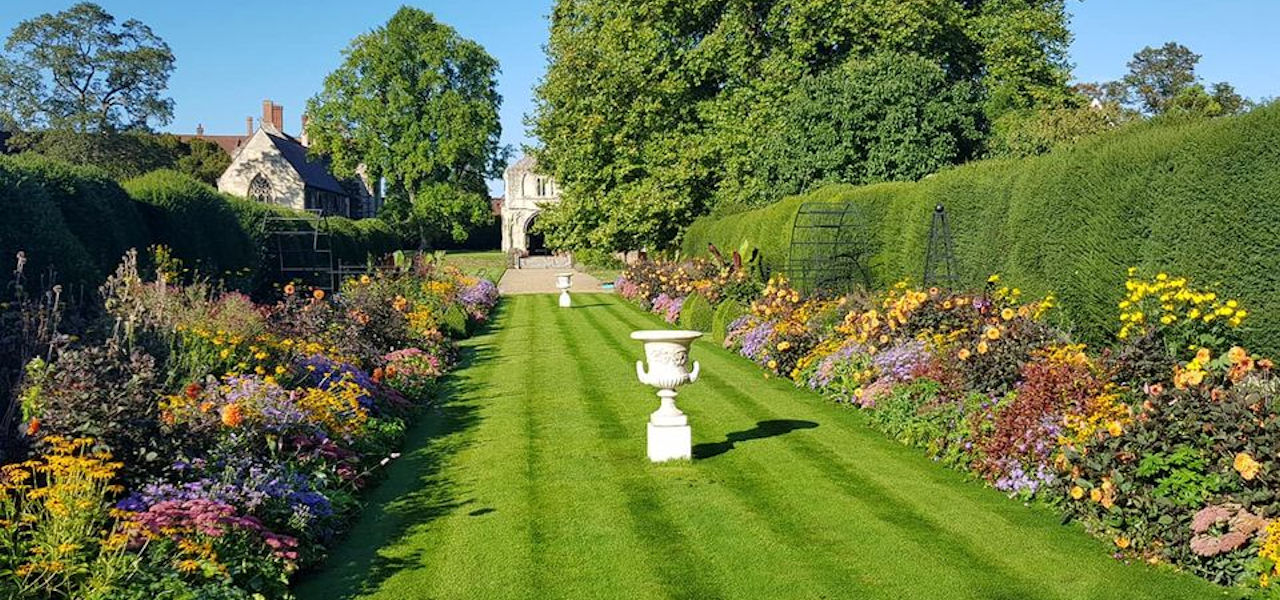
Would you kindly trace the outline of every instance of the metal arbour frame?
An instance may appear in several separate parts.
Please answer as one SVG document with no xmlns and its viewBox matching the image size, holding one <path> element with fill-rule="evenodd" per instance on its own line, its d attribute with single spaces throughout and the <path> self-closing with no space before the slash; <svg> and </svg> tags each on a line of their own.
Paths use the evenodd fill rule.
<svg viewBox="0 0 1280 600">
<path fill-rule="evenodd" d="M 265 224 L 265 253 L 270 264 L 274 263 L 281 281 L 298 283 L 332 291 L 338 283 L 331 238 L 325 217 L 317 212 L 313 217 L 267 217 Z"/>
<path fill-rule="evenodd" d="M 795 287 L 807 292 L 822 291 L 842 293 L 872 286 L 872 281 L 869 261 L 874 251 L 866 224 L 857 205 L 851 202 L 805 202 L 800 207 L 794 219 L 786 272 Z"/>
</svg>

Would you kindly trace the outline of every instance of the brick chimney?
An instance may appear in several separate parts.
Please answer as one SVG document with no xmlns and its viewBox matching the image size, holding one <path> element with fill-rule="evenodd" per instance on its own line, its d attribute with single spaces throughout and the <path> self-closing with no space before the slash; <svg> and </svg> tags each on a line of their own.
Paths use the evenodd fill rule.
<svg viewBox="0 0 1280 600">
<path fill-rule="evenodd" d="M 246 118 L 246 132 L 248 136 L 252 136 L 255 132 L 253 117 L 248 115 Z"/>
<path fill-rule="evenodd" d="M 271 100 L 267 99 L 262 102 L 262 123 L 270 123 L 279 132 L 283 133 L 283 106 L 274 104 Z"/>
</svg>

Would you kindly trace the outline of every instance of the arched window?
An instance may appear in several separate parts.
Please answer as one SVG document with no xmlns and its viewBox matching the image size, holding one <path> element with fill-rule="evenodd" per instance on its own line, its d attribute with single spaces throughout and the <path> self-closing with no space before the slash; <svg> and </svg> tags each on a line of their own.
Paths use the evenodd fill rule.
<svg viewBox="0 0 1280 600">
<path fill-rule="evenodd" d="M 536 195 L 539 197 L 543 197 L 547 196 L 547 181 L 545 178 L 539 177 L 536 182 Z"/>
<path fill-rule="evenodd" d="M 248 197 L 255 200 L 266 203 L 270 203 L 273 197 L 270 183 L 262 173 L 257 173 L 249 184 L 248 193 Z"/>
</svg>

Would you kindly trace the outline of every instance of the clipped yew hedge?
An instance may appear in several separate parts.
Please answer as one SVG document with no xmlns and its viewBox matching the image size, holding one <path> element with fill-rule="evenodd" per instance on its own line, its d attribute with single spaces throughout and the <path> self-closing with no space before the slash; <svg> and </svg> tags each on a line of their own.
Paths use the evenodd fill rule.
<svg viewBox="0 0 1280 600">
<path fill-rule="evenodd" d="M 16 252 L 26 251 L 28 283 L 42 285 L 39 277 L 55 269 L 58 282 L 93 287 L 99 285 L 128 249 L 164 244 L 190 267 L 244 289 L 255 289 L 270 281 L 269 269 L 262 251 L 267 216 L 302 216 L 310 220 L 303 227 L 319 227 L 319 221 L 308 214 L 224 194 L 187 175 L 167 170 L 155 171 L 120 184 L 96 168 L 74 166 L 34 155 L 0 156 L 0 254 L 5 272 L 12 270 Z M 399 248 L 400 240 L 385 222 L 375 219 L 328 218 L 324 222 L 332 236 L 334 255 L 346 264 L 362 264 L 371 256 L 382 256 Z"/>
<path fill-rule="evenodd" d="M 1056 293 L 1066 321 L 1083 340 L 1102 341 L 1115 330 L 1117 309 L 1127 267 L 1186 275 L 1241 299 L 1251 311 L 1244 333 L 1246 343 L 1265 353 L 1280 352 L 1280 106 L 1269 106 L 1238 117 L 1194 121 L 1150 123 L 1107 134 L 1043 156 L 1028 159 L 975 162 L 916 182 L 861 186 L 831 186 L 754 211 L 693 223 L 682 242 L 686 254 L 704 254 L 708 243 L 732 249 L 745 242 L 760 248 L 765 264 L 774 272 L 784 269 L 795 215 L 803 201 L 856 202 L 874 246 L 873 271 L 877 285 L 922 278 L 932 210 L 939 202 L 946 207 L 963 285 L 976 288 L 993 272 L 1032 294 Z"/>
</svg>

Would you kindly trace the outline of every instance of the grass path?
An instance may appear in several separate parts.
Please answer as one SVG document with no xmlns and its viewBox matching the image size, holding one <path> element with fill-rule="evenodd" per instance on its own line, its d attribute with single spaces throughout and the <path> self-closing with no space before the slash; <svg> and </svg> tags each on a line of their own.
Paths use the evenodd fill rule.
<svg viewBox="0 0 1280 600">
<path fill-rule="evenodd" d="M 348 538 L 321 570 L 303 576 L 297 590 L 301 599 L 342 598 L 427 599 L 482 598 L 645 598 L 1072 599 L 1195 599 L 1223 597 L 1222 590 L 1192 577 L 1112 560 L 1107 546 L 1044 510 L 1025 507 L 867 429 L 858 414 L 776 380 L 764 380 L 755 365 L 705 342 L 696 344 L 693 357 L 703 363 L 703 379 L 681 390 L 680 403 L 694 425 L 695 461 L 651 466 L 644 457 L 646 417 L 658 405 L 655 394 L 635 380 L 634 362 L 643 352 L 627 335 L 634 329 L 666 326 L 609 294 L 578 294 L 573 310 L 559 310 L 553 295 L 509 297 L 503 301 L 490 332 L 466 343 L 464 367 L 450 378 L 452 399 L 410 433 L 407 452 L 391 469 Z"/>
</svg>

